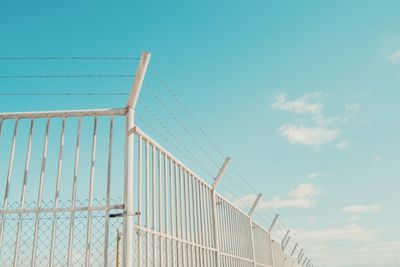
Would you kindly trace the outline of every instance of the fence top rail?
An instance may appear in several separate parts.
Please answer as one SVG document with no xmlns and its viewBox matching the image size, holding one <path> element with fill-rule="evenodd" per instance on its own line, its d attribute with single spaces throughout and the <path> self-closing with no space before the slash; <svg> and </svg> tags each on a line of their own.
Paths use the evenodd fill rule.
<svg viewBox="0 0 400 267">
<path fill-rule="evenodd" d="M 102 109 L 80 110 L 73 110 L 51 111 L 27 112 L 4 113 L 0 113 L 0 120 L 11 119 L 22 119 L 53 118 L 73 117 L 96 116 L 110 116 L 112 115 L 121 116 L 126 114 L 126 108 L 117 108 L 115 109 Z"/>
</svg>

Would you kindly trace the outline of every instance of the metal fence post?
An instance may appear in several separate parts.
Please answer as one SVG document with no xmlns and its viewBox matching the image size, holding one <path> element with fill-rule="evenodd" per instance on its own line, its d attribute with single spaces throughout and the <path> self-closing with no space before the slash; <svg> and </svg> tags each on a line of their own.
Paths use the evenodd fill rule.
<svg viewBox="0 0 400 267">
<path fill-rule="evenodd" d="M 256 199 L 253 204 L 248 213 L 250 224 L 251 237 L 252 245 L 253 263 L 254 266 L 256 266 L 255 251 L 254 237 L 253 232 L 253 222 L 251 217 L 255 210 L 263 194 L 259 193 L 256 198 Z"/>
<path fill-rule="evenodd" d="M 150 58 L 151 54 L 145 51 L 141 57 L 134 81 L 133 87 L 129 96 L 127 108 L 126 119 L 125 149 L 124 192 L 124 212 L 123 235 L 123 267 L 133 267 L 133 260 L 134 226 L 134 216 L 133 193 L 134 182 L 133 181 L 134 174 L 133 173 L 134 143 L 134 111 L 139 95 L 140 90 L 143 83 L 144 78 Z"/>
<path fill-rule="evenodd" d="M 217 206 L 216 199 L 216 193 L 215 191 L 230 162 L 230 158 L 228 156 L 224 161 L 223 165 L 219 171 L 219 172 L 212 185 L 212 214 L 213 220 L 214 240 L 214 244 L 216 251 L 216 267 L 220 267 L 220 255 L 219 257 L 220 252 L 219 235 L 219 231 L 220 229 L 218 228 L 219 220 L 216 210 Z"/>
</svg>

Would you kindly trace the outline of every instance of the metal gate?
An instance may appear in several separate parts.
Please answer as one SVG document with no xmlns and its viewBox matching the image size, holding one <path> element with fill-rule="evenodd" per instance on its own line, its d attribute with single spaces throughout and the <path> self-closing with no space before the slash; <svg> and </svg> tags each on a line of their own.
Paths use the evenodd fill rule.
<svg viewBox="0 0 400 267">
<path fill-rule="evenodd" d="M 150 57 L 150 53 L 144 53 L 141 58 L 127 107 L 121 109 L 15 113 L 0 113 L 0 183 L 4 196 L 1 203 L 0 240 L 0 266 L 195 266 L 285 266 L 285 260 L 281 244 L 271 241 L 270 233 L 254 222 L 249 214 L 241 210 L 215 191 L 229 161 L 225 162 L 213 185 L 207 183 L 138 127 L 134 124 L 134 111 Z M 289 262 L 295 261 L 287 255 Z"/>
</svg>

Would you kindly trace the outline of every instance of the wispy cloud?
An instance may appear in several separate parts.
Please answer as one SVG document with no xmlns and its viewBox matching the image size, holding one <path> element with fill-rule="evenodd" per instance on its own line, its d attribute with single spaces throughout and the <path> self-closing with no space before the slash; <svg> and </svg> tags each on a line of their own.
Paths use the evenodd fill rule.
<svg viewBox="0 0 400 267">
<path fill-rule="evenodd" d="M 309 242 L 315 241 L 319 242 L 337 240 L 359 240 L 363 241 L 365 240 L 369 240 L 376 237 L 385 230 L 381 229 L 371 229 L 365 228 L 357 224 L 353 223 L 339 228 L 320 229 L 314 230 L 304 230 L 300 229 L 296 230 L 293 230 L 294 234 L 298 239 L 302 240 L 306 240 Z"/>
<path fill-rule="evenodd" d="M 320 194 L 320 192 L 318 188 L 314 185 L 309 183 L 304 183 L 306 184 L 301 184 L 296 188 L 290 191 L 288 195 L 295 198 L 311 198 L 315 196 Z"/>
<path fill-rule="evenodd" d="M 275 97 L 275 101 L 272 105 L 271 108 L 298 114 L 317 114 L 321 112 L 322 104 L 314 101 L 319 97 L 321 93 L 310 93 L 312 94 L 307 94 L 296 100 L 288 101 L 286 94 L 281 94 Z"/>
<path fill-rule="evenodd" d="M 373 204 L 369 205 L 356 205 L 348 206 L 343 208 L 342 211 L 346 213 L 356 214 L 373 213 L 377 213 L 381 212 L 382 208 L 380 204 Z"/>
<path fill-rule="evenodd" d="M 361 104 L 357 103 L 353 103 L 355 104 L 347 104 L 346 107 L 346 111 L 351 112 L 359 112 L 361 109 Z"/>
<path fill-rule="evenodd" d="M 290 144 L 300 144 L 312 146 L 319 146 L 323 144 L 335 141 L 340 135 L 340 132 L 337 130 L 325 128 L 320 126 L 308 127 L 301 125 L 285 124 L 280 127 L 279 131 L 280 135 L 286 137 Z"/>
<path fill-rule="evenodd" d="M 348 121 L 350 117 L 350 113 L 354 113 L 361 110 L 361 104 L 357 103 L 349 104 L 346 107 L 346 114 L 328 117 L 324 115 L 322 111 L 323 107 L 322 98 L 322 94 L 318 92 L 306 94 L 299 98 L 294 100 L 289 100 L 286 94 L 281 94 L 276 96 L 274 101 L 271 106 L 272 109 L 293 113 L 297 115 L 307 115 L 311 119 L 312 125 L 310 126 L 303 123 L 287 123 L 282 125 L 278 130 L 279 134 L 287 139 L 290 144 L 300 144 L 310 146 L 318 147 L 324 144 L 336 142 L 341 134 L 341 130 L 338 126 Z M 340 149 L 348 148 L 350 143 L 347 141 L 343 140 L 335 145 Z"/>
<path fill-rule="evenodd" d="M 313 179 L 323 176 L 324 176 L 327 174 L 323 172 L 312 172 L 314 173 L 309 173 L 307 176 L 308 178 Z"/>
<path fill-rule="evenodd" d="M 347 140 L 342 140 L 340 141 L 336 144 L 336 147 L 339 149 L 345 149 L 350 147 L 350 142 Z"/>
<path fill-rule="evenodd" d="M 259 203 L 257 209 L 280 208 L 310 208 L 316 204 L 315 196 L 320 195 L 320 190 L 314 185 L 306 183 L 308 184 L 301 184 L 297 187 L 290 191 L 286 197 L 282 197 L 276 196 L 269 200 L 262 198 Z M 233 199 L 233 203 L 239 207 L 245 209 L 249 209 L 254 202 L 256 198 L 256 194 L 249 194 L 239 198 Z"/>
<path fill-rule="evenodd" d="M 391 64 L 396 64 L 400 62 L 400 50 L 398 51 L 393 54 L 392 54 L 387 58 L 389 62 L 393 63 Z"/>
</svg>

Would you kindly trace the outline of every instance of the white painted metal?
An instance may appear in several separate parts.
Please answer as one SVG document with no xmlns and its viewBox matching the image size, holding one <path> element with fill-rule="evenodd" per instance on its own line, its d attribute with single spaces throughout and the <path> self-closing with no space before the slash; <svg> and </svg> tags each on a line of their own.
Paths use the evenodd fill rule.
<svg viewBox="0 0 400 267">
<path fill-rule="evenodd" d="M 296 243 L 292 250 L 291 254 L 290 255 L 292 258 L 298 246 L 298 243 Z"/>
<path fill-rule="evenodd" d="M 291 230 L 287 230 L 284 236 L 284 237 L 281 242 L 281 244 L 283 247 L 285 243 L 287 238 L 288 238 L 290 231 Z"/>
<path fill-rule="evenodd" d="M 231 158 L 229 157 L 227 157 L 224 162 L 217 175 L 212 185 L 212 188 L 215 189 L 216 189 L 222 178 L 224 174 L 230 163 Z"/>
<path fill-rule="evenodd" d="M 279 214 L 276 214 L 268 230 L 268 232 L 270 232 L 271 233 L 276 222 L 279 216 Z"/>
<path fill-rule="evenodd" d="M 251 217 L 254 212 L 258 204 L 260 199 L 261 199 L 262 195 L 263 194 L 259 193 L 250 210 L 248 213 L 249 217 L 250 215 Z"/>
<path fill-rule="evenodd" d="M 211 186 L 166 149 L 135 125 L 135 109 L 150 57 L 150 53 L 144 53 L 141 58 L 126 108 L 116 109 L 13 113 L 0 113 L 0 137 L 6 120 L 15 120 L 9 154 L 8 169 L 1 212 L 0 231 L 0 265 L 26 266 L 116 266 L 133 267 L 148 266 L 245 267 L 249 266 L 276 267 L 298 266 L 303 257 L 303 249 L 295 261 L 292 257 L 298 245 L 296 244 L 290 256 L 283 253 L 290 239 L 288 230 L 281 244 L 271 240 L 271 232 L 279 215 L 275 217 L 267 231 L 251 218 L 261 197 L 260 193 L 249 212 L 245 212 L 215 191 L 231 160 L 227 157 Z M 37 203 L 33 206 L 25 206 L 28 182 L 34 179 L 29 170 L 34 126 L 40 119 L 46 123 L 40 161 L 41 166 L 37 184 Z M 18 123 L 30 119 L 30 125 L 25 160 L 25 166 L 21 184 L 21 193 L 17 207 L 10 207 L 10 188 L 13 181 L 14 160 L 22 161 L 16 149 L 18 129 L 25 131 Z M 113 132 L 119 130 L 125 136 L 123 180 L 114 188 L 113 166 L 122 153 L 113 155 Z M 8 251 L 3 254 L 13 255 L 11 261 L 1 259 L 7 216 L 17 216 L 17 221 L 12 254 Z M 33 216 L 32 225 L 33 238 L 31 253 L 26 261 L 26 249 L 22 249 L 24 242 L 24 217 Z M 53 176 L 46 177 L 46 165 L 52 163 L 48 158 L 49 150 L 59 149 Z M 69 127 L 71 121 L 76 121 L 72 149 L 73 161 L 67 164 Z M 86 157 L 90 159 L 87 177 L 79 177 L 84 152 L 83 148 L 87 144 L 90 152 Z M 52 205 L 45 205 L 43 199 L 47 195 L 46 188 L 47 178 L 55 188 Z M 104 181 L 104 202 L 96 202 L 97 189 L 103 175 Z M 100 142 L 102 120 L 107 120 L 108 135 L 104 143 Z M 84 123 L 92 119 L 93 125 L 89 139 L 85 141 Z M 67 204 L 61 204 L 64 197 L 61 192 L 66 183 L 71 186 Z M 116 245 L 110 234 L 120 230 L 115 221 L 123 224 L 123 229 Z M 50 233 L 41 238 L 46 216 L 50 215 Z M 120 202 L 112 200 L 112 195 L 119 185 L 123 191 Z M 52 129 L 50 125 L 54 124 L 58 145 L 51 144 Z M 115 126 L 116 116 L 121 116 L 125 123 L 125 128 Z M 82 203 L 79 191 L 84 189 L 88 194 L 87 202 Z M 49 255 L 43 255 L 43 241 L 47 244 L 46 248 Z M 97 225 L 101 225 L 101 236 L 96 236 Z M 83 180 L 87 181 L 87 186 L 80 189 L 79 184 Z M 119 243 L 122 238 L 122 253 L 120 258 Z M 62 236 L 66 237 L 65 244 L 59 243 Z M 68 165 L 71 169 L 70 175 L 65 174 Z M 118 262 L 121 257 L 122 265 Z M 306 264 L 311 265 L 310 259 Z"/>
<path fill-rule="evenodd" d="M 29 137 L 27 148 L 24 172 L 24 176 L 22 186 L 20 204 L 20 209 L 23 209 L 25 205 L 25 201 L 27 182 L 29 170 L 31 153 L 32 139 L 34 120 L 31 120 L 30 126 Z M 19 213 L 19 217 L 17 229 L 17 236 L 15 244 L 15 250 L 13 263 L 13 267 L 19 266 L 18 265 L 19 253 L 21 229 L 22 225 L 23 213 Z"/>
</svg>

